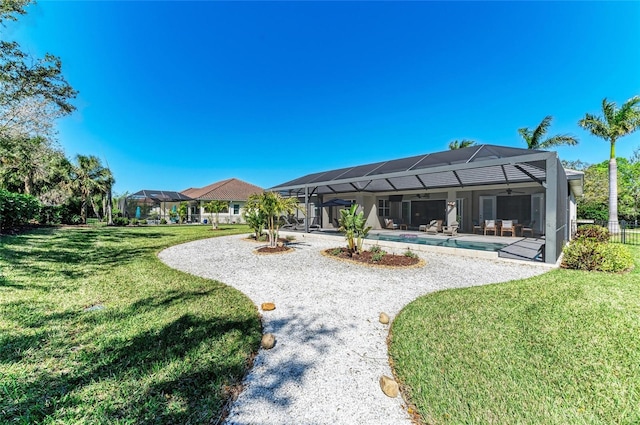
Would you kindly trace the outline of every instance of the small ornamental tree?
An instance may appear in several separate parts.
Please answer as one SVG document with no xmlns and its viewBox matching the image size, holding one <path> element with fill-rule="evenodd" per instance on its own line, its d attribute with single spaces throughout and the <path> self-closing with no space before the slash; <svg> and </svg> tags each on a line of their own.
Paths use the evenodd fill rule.
<svg viewBox="0 0 640 425">
<path fill-rule="evenodd" d="M 299 203 L 296 198 L 285 198 L 276 192 L 266 192 L 250 197 L 246 207 L 249 210 L 256 210 L 263 215 L 266 220 L 269 238 L 269 248 L 277 248 L 277 243 L 279 230 L 282 224 L 281 216 L 286 215 L 290 215 L 294 213 L 298 210 L 302 211 Z"/>
<path fill-rule="evenodd" d="M 259 201 L 260 195 L 256 194 L 249 195 L 249 197 L 242 214 L 243 219 L 254 232 L 256 241 L 258 241 L 267 223 L 267 219 L 264 213 L 259 208 Z"/>
<path fill-rule="evenodd" d="M 358 204 L 353 204 L 350 209 L 346 209 L 340 210 L 341 217 L 339 222 L 340 226 L 339 230 L 344 233 L 347 241 L 347 245 L 350 255 L 354 253 L 360 254 L 362 251 L 363 239 L 371 229 L 371 227 L 366 225 L 363 211 L 357 212 Z"/>
<path fill-rule="evenodd" d="M 179 204 L 178 211 L 179 220 L 180 224 L 182 224 L 186 221 L 188 214 L 188 203 L 186 202 L 182 202 Z"/>
<path fill-rule="evenodd" d="M 229 201 L 213 200 L 204 205 L 204 210 L 210 214 L 210 220 L 212 223 L 212 229 L 217 230 L 219 226 L 219 213 L 224 211 L 228 209 L 229 205 Z M 213 219 L 215 213 L 215 221 Z"/>
</svg>

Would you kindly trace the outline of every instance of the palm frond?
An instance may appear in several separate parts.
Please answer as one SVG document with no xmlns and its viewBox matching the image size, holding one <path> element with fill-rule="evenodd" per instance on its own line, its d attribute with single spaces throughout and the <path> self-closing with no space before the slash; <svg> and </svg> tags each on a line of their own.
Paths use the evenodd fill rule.
<svg viewBox="0 0 640 425">
<path fill-rule="evenodd" d="M 592 133 L 594 135 L 605 139 L 609 139 L 609 129 L 607 124 L 602 117 L 586 113 L 583 119 L 579 120 L 578 125 Z"/>
<path fill-rule="evenodd" d="M 568 135 L 557 135 L 547 139 L 540 144 L 540 148 L 544 149 L 557 146 L 564 145 L 568 145 L 573 146 L 578 144 L 578 140 L 574 136 Z"/>
<path fill-rule="evenodd" d="M 519 131 L 518 132 L 524 140 L 526 142 L 528 149 L 535 149 L 532 145 L 532 133 L 530 129 L 528 128 L 521 128 L 517 130 Z"/>
<path fill-rule="evenodd" d="M 550 125 L 553 118 L 552 116 L 546 116 L 534 130 L 531 139 L 532 139 L 532 143 L 535 147 L 530 149 L 534 149 L 542 146 L 543 141 L 542 140 L 546 133 Z"/>
</svg>

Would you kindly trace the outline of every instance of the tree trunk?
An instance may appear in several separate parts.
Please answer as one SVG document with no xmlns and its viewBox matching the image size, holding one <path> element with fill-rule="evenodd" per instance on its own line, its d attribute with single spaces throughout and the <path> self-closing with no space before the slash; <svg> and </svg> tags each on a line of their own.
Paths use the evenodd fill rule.
<svg viewBox="0 0 640 425">
<path fill-rule="evenodd" d="M 112 204 L 112 191 L 110 186 L 107 193 L 107 221 L 108 226 L 109 225 L 113 225 Z"/>
<path fill-rule="evenodd" d="M 33 185 L 32 180 L 30 176 L 26 176 L 24 180 L 24 188 L 25 194 L 32 194 L 33 189 Z"/>
<path fill-rule="evenodd" d="M 618 207 L 617 170 L 617 164 L 615 156 L 611 156 L 609 163 L 609 221 L 608 225 L 610 233 L 619 233 L 618 212 Z"/>
<path fill-rule="evenodd" d="M 99 221 L 103 220 L 102 219 L 100 215 L 99 210 L 97 207 L 94 199 L 93 196 L 90 196 L 91 204 L 93 210 Z"/>
</svg>

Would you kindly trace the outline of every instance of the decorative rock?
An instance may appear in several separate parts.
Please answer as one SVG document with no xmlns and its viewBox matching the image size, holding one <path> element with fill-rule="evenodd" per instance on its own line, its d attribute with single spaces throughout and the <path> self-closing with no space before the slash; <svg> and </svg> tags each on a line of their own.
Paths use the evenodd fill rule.
<svg viewBox="0 0 640 425">
<path fill-rule="evenodd" d="M 382 390 L 384 394 L 391 398 L 397 397 L 399 393 L 399 387 L 397 383 L 392 378 L 383 375 L 380 379 L 380 385 Z"/>
<path fill-rule="evenodd" d="M 266 303 L 262 303 L 261 305 L 261 309 L 264 311 L 270 311 L 275 309 L 276 308 L 274 303 L 268 302 Z"/>
<path fill-rule="evenodd" d="M 384 313 L 380 313 L 379 319 L 380 323 L 384 324 L 388 324 L 390 321 L 390 320 L 389 316 L 385 313 L 383 312 Z"/>
<path fill-rule="evenodd" d="M 264 334 L 261 341 L 261 346 L 265 349 L 270 349 L 274 347 L 275 343 L 275 337 L 273 334 L 269 333 L 268 334 Z"/>
</svg>

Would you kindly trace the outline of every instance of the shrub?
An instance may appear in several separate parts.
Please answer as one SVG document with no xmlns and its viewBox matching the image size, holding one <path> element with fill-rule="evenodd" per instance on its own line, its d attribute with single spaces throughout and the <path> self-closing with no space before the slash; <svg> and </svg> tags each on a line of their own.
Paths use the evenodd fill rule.
<svg viewBox="0 0 640 425">
<path fill-rule="evenodd" d="M 418 256 L 408 248 L 407 251 L 404 252 L 404 256 L 410 258 L 417 258 Z"/>
<path fill-rule="evenodd" d="M 605 244 L 600 247 L 602 254 L 603 261 L 598 270 L 606 272 L 618 272 L 627 271 L 633 268 L 634 262 L 631 254 L 627 247 L 621 244 L 612 243 L 610 244 Z"/>
<path fill-rule="evenodd" d="M 135 226 L 137 226 L 139 224 L 139 220 L 136 218 L 132 218 L 134 219 L 131 219 L 130 223 Z"/>
<path fill-rule="evenodd" d="M 148 223 L 149 222 L 145 219 L 143 219 L 139 221 L 139 224 L 143 225 L 147 225 Z"/>
<path fill-rule="evenodd" d="M 40 210 L 40 203 L 37 198 L 30 195 L 14 193 L 0 188 L 0 232 L 4 229 L 12 229 L 26 224 L 30 221 L 35 219 L 39 216 Z"/>
<path fill-rule="evenodd" d="M 125 217 L 114 217 L 113 220 L 113 224 L 116 226 L 127 226 L 129 223 L 129 219 Z"/>
<path fill-rule="evenodd" d="M 375 262 L 381 261 L 382 259 L 386 254 L 387 253 L 383 250 L 379 250 L 379 251 L 374 252 L 371 257 L 372 261 Z"/>
<path fill-rule="evenodd" d="M 54 206 L 42 205 L 38 213 L 37 220 L 40 224 L 61 224 L 63 217 L 63 206 Z"/>
<path fill-rule="evenodd" d="M 342 253 L 342 249 L 340 248 L 335 248 L 330 251 L 330 254 L 334 256 L 338 256 Z"/>
<path fill-rule="evenodd" d="M 374 253 L 376 253 L 383 252 L 381 247 L 377 245 L 373 245 L 369 250 L 369 252 Z"/>
<path fill-rule="evenodd" d="M 604 243 L 609 242 L 610 236 L 609 231 L 606 227 L 591 224 L 578 227 L 576 233 L 576 239 L 588 239 L 592 240 L 596 242 L 600 242 Z"/>
<path fill-rule="evenodd" d="M 591 238 L 581 238 L 573 241 L 564 248 L 561 267 L 571 269 L 592 271 L 615 272 L 621 272 L 631 269 L 633 265 L 633 259 L 630 253 L 626 247 L 622 245 L 598 242 Z"/>
<path fill-rule="evenodd" d="M 167 220 L 164 218 L 163 217 L 160 221 L 160 224 L 165 225 L 167 224 Z"/>
</svg>

